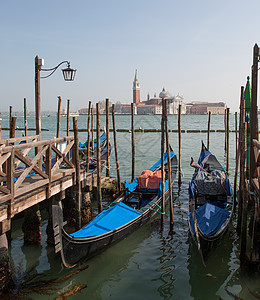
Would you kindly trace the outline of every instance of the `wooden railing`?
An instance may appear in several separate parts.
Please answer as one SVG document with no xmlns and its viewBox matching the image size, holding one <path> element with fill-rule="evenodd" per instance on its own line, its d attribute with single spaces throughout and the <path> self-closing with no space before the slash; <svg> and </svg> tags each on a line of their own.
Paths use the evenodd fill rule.
<svg viewBox="0 0 260 300">
<path fill-rule="evenodd" d="M 68 159 L 69 155 L 68 155 L 74 144 L 74 136 L 52 139 L 51 140 L 39 141 L 39 136 L 31 136 L 29 137 L 16 138 L 4 140 L 0 140 L 0 205 L 8 204 L 8 218 L 12 218 L 14 214 L 13 210 L 15 201 L 16 198 L 38 188 L 42 187 L 46 188 L 46 199 L 50 198 L 50 193 L 51 183 L 56 180 L 67 175 L 75 173 L 75 168 L 73 163 Z M 30 151 L 33 149 L 37 149 L 37 151 Z M 33 178 L 36 180 L 29 180 Z"/>
</svg>

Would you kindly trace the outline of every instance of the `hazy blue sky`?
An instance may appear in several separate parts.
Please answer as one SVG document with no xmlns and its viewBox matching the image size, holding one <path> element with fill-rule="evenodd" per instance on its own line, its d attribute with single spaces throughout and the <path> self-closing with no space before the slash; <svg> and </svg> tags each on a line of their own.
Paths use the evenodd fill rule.
<svg viewBox="0 0 260 300">
<path fill-rule="evenodd" d="M 34 109 L 34 59 L 36 55 L 45 60 L 45 68 L 53 67 L 63 60 L 71 60 L 71 68 L 77 68 L 75 82 L 64 82 L 60 69 L 50 78 L 41 80 L 42 110 L 57 110 L 57 96 L 61 95 L 65 107 L 67 99 L 71 99 L 72 111 L 87 106 L 90 99 L 94 102 L 108 98 L 113 102 L 131 103 L 132 99 L 132 86 L 135 70 L 137 68 L 141 89 L 141 100 L 145 100 L 148 92 L 152 95 L 161 91 L 163 87 L 173 95 L 183 95 L 185 102 L 196 101 L 225 101 L 232 111 L 238 110 L 241 85 L 245 85 L 247 76 L 251 75 L 252 55 L 252 47 L 260 40 L 260 0 L 254 0 L 181 0 L 130 0 L 104 0 L 86 1 L 80 0 L 8 1 L 0 0 L 1 70 L 0 74 L 1 90 L 0 111 L 6 111 L 11 104 L 14 110 L 22 110 L 24 97 L 26 96 L 29 110 Z"/>
</svg>

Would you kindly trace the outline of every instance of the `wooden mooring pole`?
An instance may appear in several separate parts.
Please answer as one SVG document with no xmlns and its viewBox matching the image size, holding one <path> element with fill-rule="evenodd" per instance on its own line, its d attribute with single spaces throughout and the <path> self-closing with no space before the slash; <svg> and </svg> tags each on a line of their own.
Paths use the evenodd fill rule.
<svg viewBox="0 0 260 300">
<path fill-rule="evenodd" d="M 109 151 L 110 137 L 109 120 L 109 99 L 106 99 L 106 129 L 107 145 L 108 149 L 107 153 L 106 162 L 106 177 L 110 177 L 110 155 Z"/>
<path fill-rule="evenodd" d="M 228 173 L 229 169 L 229 116 L 230 110 L 228 107 L 226 110 L 227 114 L 226 115 L 226 170 Z"/>
<path fill-rule="evenodd" d="M 57 119 L 57 128 L 56 137 L 59 138 L 60 136 L 60 131 L 61 115 L 61 103 L 62 101 L 60 96 L 58 96 L 58 104 Z"/>
<path fill-rule="evenodd" d="M 225 136 L 224 149 L 226 153 L 227 145 L 227 136 L 226 121 L 226 113 L 227 111 L 225 107 L 224 121 L 224 128 Z"/>
<path fill-rule="evenodd" d="M 92 145 L 91 144 L 92 157 L 94 154 L 94 109 L 92 106 L 91 111 L 91 133 Z"/>
<path fill-rule="evenodd" d="M 116 129 L 115 118 L 115 106 L 113 103 L 112 108 L 112 118 L 113 128 L 114 144 L 115 158 L 116 162 L 117 176 L 117 186 L 119 192 L 121 189 L 121 183 L 120 172 L 119 163 L 117 147 Z"/>
<path fill-rule="evenodd" d="M 69 136 L 70 124 L 70 101 L 68 98 L 67 103 L 67 122 L 66 131 L 66 135 Z"/>
<path fill-rule="evenodd" d="M 207 139 L 207 148 L 209 151 L 210 139 L 210 130 L 211 116 L 211 111 L 209 111 L 208 116 L 208 124 Z"/>
<path fill-rule="evenodd" d="M 237 112 L 235 112 L 235 162 L 236 160 L 235 167 L 234 184 L 234 204 L 236 208 L 237 201 L 236 199 L 237 193 L 236 191 L 237 187 L 237 181 L 238 165 L 238 142 L 237 137 L 238 139 L 237 130 L 238 130 L 237 123 Z"/>
<path fill-rule="evenodd" d="M 73 122 L 74 138 L 73 161 L 75 168 L 75 179 L 76 179 L 74 188 L 74 192 L 76 211 L 76 229 L 80 229 L 81 227 L 81 192 L 80 173 L 80 169 L 79 150 L 79 146 L 78 129 L 77 118 L 73 116 Z"/>
<path fill-rule="evenodd" d="M 168 99 L 164 99 L 165 113 L 165 123 L 166 141 L 167 158 L 168 176 L 168 182 L 169 196 L 170 214 L 170 229 L 172 232 L 174 223 L 173 216 L 173 197 L 172 193 L 171 174 L 171 154 L 169 137 L 168 118 Z"/>
<path fill-rule="evenodd" d="M 239 164 L 240 173 L 242 172 L 243 168 L 242 164 L 241 163 L 241 153 L 243 138 L 243 129 L 242 131 L 243 124 L 245 120 L 244 113 L 244 88 L 245 87 L 241 86 L 240 106 L 239 126 L 239 132 L 238 151 L 238 158 L 236 162 L 236 170 L 238 170 L 238 166 Z M 236 230 L 238 234 L 239 236 L 241 232 L 242 206 L 242 196 L 243 198 L 242 191 L 243 187 L 242 186 L 241 176 L 240 175 L 239 186 L 238 203 L 238 207 L 237 226 Z"/>
<path fill-rule="evenodd" d="M 24 133 L 26 137 L 27 135 L 27 131 L 28 127 L 27 120 L 27 109 L 26 98 L 24 98 L 24 128 L 25 132 Z"/>
<path fill-rule="evenodd" d="M 15 130 L 17 117 L 15 116 L 13 116 L 11 120 L 10 127 L 10 138 L 14 138 L 15 136 Z"/>
<path fill-rule="evenodd" d="M 86 170 L 88 173 L 89 169 L 90 153 L 90 125 L 91 109 L 91 101 L 89 101 L 88 113 L 87 128 L 88 133 L 87 136 L 87 161 Z M 92 142 L 93 144 L 93 141 Z"/>
<path fill-rule="evenodd" d="M 102 201 L 101 182 L 101 159 L 100 140 L 100 104 L 98 103 L 96 103 L 96 136 L 97 144 L 96 149 L 97 153 L 96 158 L 97 156 L 97 194 L 98 210 L 99 214 L 102 210 Z"/>
<path fill-rule="evenodd" d="M 134 124 L 134 103 L 131 103 L 131 137 L 132 153 L 132 178 L 131 176 L 132 182 L 135 178 L 135 141 Z"/>
<path fill-rule="evenodd" d="M 240 173 L 242 184 L 241 183 L 242 190 L 240 194 L 242 197 L 241 203 L 242 203 L 241 227 L 241 242 L 240 255 L 240 259 L 243 263 L 245 261 L 246 255 L 247 232 L 247 219 L 248 197 L 247 178 L 246 173 L 247 175 L 247 124 L 248 123 L 244 122 L 242 128 L 242 138 L 243 140 L 241 144 L 241 164 L 242 170 L 241 168 Z"/>
<path fill-rule="evenodd" d="M 181 183 L 181 177 L 182 173 L 181 168 L 181 105 L 179 105 L 178 114 L 178 136 L 179 144 L 178 142 L 179 149 L 178 166 L 178 184 L 180 187 Z"/>
<path fill-rule="evenodd" d="M 11 105 L 9 108 L 9 137 L 11 137 L 11 129 L 12 123 L 13 109 Z"/>
<path fill-rule="evenodd" d="M 66 124 L 67 122 L 66 131 L 66 135 L 69 136 L 70 126 L 70 101 L 68 98 L 67 103 L 67 120 Z M 69 160 L 70 158 L 70 150 L 68 154 L 67 155 Z"/>
<path fill-rule="evenodd" d="M 165 139 L 164 135 L 165 129 L 165 108 L 164 103 L 163 101 L 162 109 L 161 128 L 161 174 L 162 182 L 161 180 L 162 190 L 162 195 L 161 214 L 161 230 L 163 229 L 165 218 L 165 197 L 164 192 L 165 180 L 165 176 L 164 157 L 164 145 Z"/>
<path fill-rule="evenodd" d="M 257 130 L 258 124 L 257 100 L 258 88 L 258 70 L 259 52 L 259 48 L 257 44 L 255 44 L 253 50 L 253 63 L 252 67 L 251 86 L 251 102 L 250 123 L 250 136 L 251 134 L 250 141 L 250 180 L 253 178 L 256 171 L 257 166 L 254 163 L 253 138 L 254 139 L 258 140 L 258 134 Z"/>
</svg>

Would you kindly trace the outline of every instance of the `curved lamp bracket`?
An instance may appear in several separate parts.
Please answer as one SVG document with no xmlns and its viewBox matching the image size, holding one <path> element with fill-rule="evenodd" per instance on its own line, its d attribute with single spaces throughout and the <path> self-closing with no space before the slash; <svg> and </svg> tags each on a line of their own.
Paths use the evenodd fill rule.
<svg viewBox="0 0 260 300">
<path fill-rule="evenodd" d="M 66 69 L 62 69 L 63 74 L 65 82 L 66 81 L 73 81 L 75 76 L 76 70 L 77 69 L 74 69 L 70 68 L 70 62 L 68 61 L 63 61 L 56 66 L 56 67 L 48 69 L 43 69 L 42 67 L 41 71 L 46 71 L 51 73 L 45 76 L 41 76 L 40 78 L 47 78 L 51 76 L 62 64 L 67 63 L 67 67 Z"/>
</svg>

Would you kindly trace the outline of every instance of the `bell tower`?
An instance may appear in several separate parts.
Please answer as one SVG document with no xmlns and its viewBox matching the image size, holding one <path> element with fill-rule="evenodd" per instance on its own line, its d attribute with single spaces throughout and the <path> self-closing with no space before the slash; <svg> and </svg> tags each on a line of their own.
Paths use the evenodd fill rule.
<svg viewBox="0 0 260 300">
<path fill-rule="evenodd" d="M 140 84 L 138 80 L 137 73 L 137 69 L 135 72 L 135 75 L 133 83 L 133 103 L 136 104 L 140 103 Z"/>
</svg>

